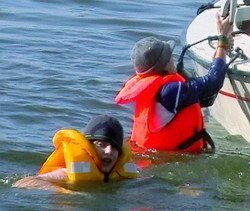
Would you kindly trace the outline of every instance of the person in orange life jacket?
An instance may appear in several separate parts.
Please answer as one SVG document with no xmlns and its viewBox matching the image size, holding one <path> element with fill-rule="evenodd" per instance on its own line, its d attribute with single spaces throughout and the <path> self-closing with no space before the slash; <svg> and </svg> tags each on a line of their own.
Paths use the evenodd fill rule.
<svg viewBox="0 0 250 211">
<path fill-rule="evenodd" d="M 85 178 L 81 178 L 85 181 L 90 180 L 98 180 L 103 178 L 105 182 L 109 181 L 109 177 L 117 179 L 135 178 L 138 173 L 134 165 L 133 173 L 131 170 L 129 174 L 119 172 L 127 163 L 124 162 L 130 162 L 132 165 L 131 159 L 128 154 L 124 161 L 120 160 L 125 156 L 124 154 L 129 153 L 128 148 L 124 148 L 123 139 L 123 129 L 120 123 L 116 118 L 105 115 L 98 115 L 90 120 L 90 121 L 85 128 L 84 133 L 87 139 L 83 141 L 89 141 L 93 147 L 97 155 L 92 154 L 88 156 L 90 160 L 99 160 L 94 162 L 94 166 L 95 172 L 90 172 L 89 176 Z M 63 187 L 59 187 L 54 185 L 56 183 L 61 183 L 69 181 L 66 165 L 65 167 L 67 161 L 65 157 L 65 161 L 58 163 L 59 168 L 55 164 L 51 165 L 49 160 L 50 156 L 47 161 L 39 171 L 39 175 L 26 177 L 14 183 L 13 187 L 46 189 L 53 190 L 57 190 L 63 192 L 68 192 Z M 51 153 L 51 159 L 58 160 L 55 154 Z M 87 146 L 84 151 L 92 152 Z M 54 137 L 58 134 L 62 133 L 66 132 L 63 130 L 58 132 Z M 50 170 L 51 166 L 56 170 Z M 73 150 L 73 154 L 77 153 Z M 75 165 L 74 169 L 78 168 Z M 68 133 L 73 132 L 69 130 Z M 118 168 L 117 165 L 121 165 Z M 75 142 L 76 140 L 71 141 Z M 80 146 L 76 146 L 79 148 Z M 78 169 L 79 172 L 79 166 Z"/>
<path fill-rule="evenodd" d="M 204 99 L 214 95 L 219 91 L 223 84 L 227 68 L 226 67 L 225 58 L 228 48 L 234 43 L 230 36 L 232 31 L 232 27 L 229 23 L 229 18 L 221 19 L 218 15 L 217 19 L 218 39 L 217 47 L 215 51 L 213 62 L 207 75 L 200 77 L 193 77 L 186 80 L 179 74 L 176 71 L 172 55 L 175 44 L 173 40 L 166 41 L 162 41 L 154 37 L 147 37 L 140 40 L 133 46 L 131 57 L 136 74 L 126 82 L 115 98 L 116 103 L 123 104 L 131 102 L 135 102 L 135 109 L 133 117 L 133 125 L 130 143 L 134 143 L 138 146 L 144 148 L 153 148 L 157 150 L 185 150 L 191 152 L 198 152 L 207 147 L 207 139 L 209 143 L 214 149 L 213 143 L 209 135 L 205 131 L 201 109 L 199 103 Z"/>
</svg>

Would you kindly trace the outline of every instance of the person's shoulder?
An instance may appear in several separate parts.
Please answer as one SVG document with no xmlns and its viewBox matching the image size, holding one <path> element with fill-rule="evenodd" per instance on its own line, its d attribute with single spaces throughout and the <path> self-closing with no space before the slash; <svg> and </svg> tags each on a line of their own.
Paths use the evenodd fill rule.
<svg viewBox="0 0 250 211">
<path fill-rule="evenodd" d="M 181 85 L 181 82 L 179 81 L 175 82 L 170 82 L 163 85 L 160 89 L 158 93 L 158 96 L 161 97 L 165 97 L 171 95 L 176 95 Z"/>
</svg>

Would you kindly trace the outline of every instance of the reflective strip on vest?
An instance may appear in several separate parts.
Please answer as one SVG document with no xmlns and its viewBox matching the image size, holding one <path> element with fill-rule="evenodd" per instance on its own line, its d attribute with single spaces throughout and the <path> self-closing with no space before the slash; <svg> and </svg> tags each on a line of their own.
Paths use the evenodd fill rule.
<svg viewBox="0 0 250 211">
<path fill-rule="evenodd" d="M 124 167 L 125 172 L 130 173 L 137 173 L 137 169 L 134 163 L 130 162 L 129 162 L 125 164 Z"/>
<path fill-rule="evenodd" d="M 71 173 L 86 173 L 90 172 L 90 163 L 88 162 L 72 162 L 70 163 L 71 169 Z"/>
</svg>

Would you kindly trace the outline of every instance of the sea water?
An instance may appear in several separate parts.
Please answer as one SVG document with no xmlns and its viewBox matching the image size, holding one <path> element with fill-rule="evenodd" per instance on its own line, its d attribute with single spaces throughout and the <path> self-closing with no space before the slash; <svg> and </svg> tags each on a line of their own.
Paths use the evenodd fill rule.
<svg viewBox="0 0 250 211">
<path fill-rule="evenodd" d="M 81 131 L 92 116 L 99 114 L 112 114 L 120 120 L 125 130 L 125 135 L 129 136 L 131 125 L 132 106 L 115 106 L 114 96 L 125 80 L 134 73 L 130 59 L 130 51 L 136 41 L 147 36 L 155 36 L 161 39 L 172 39 L 176 41 L 174 56 L 176 61 L 181 51 L 181 37 L 188 25 L 196 15 L 197 7 L 209 1 L 201 0 L 181 0 L 177 1 L 163 0 L 143 0 L 139 1 L 125 0 L 30 0 L 2 1 L 0 3 L 0 120 L 0 210 L 166 210 L 250 210 L 250 145 L 239 136 L 231 136 L 214 120 L 210 117 L 206 125 L 216 145 L 216 152 L 195 155 L 153 152 L 136 156 L 139 160 L 152 162 L 149 166 L 140 168 L 141 178 L 133 180 L 107 183 L 88 184 L 73 194 L 62 194 L 46 191 L 11 188 L 13 182 L 23 177 L 35 174 L 53 148 L 51 139 L 56 131 L 62 128 L 73 128 Z M 190 59 L 186 58 L 185 65 L 188 70 L 193 68 Z"/>
</svg>

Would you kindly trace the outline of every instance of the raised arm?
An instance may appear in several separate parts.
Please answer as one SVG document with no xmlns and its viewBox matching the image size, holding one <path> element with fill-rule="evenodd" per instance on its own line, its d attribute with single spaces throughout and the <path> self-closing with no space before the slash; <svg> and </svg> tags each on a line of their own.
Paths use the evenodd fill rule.
<svg viewBox="0 0 250 211">
<path fill-rule="evenodd" d="M 213 62 L 209 70 L 208 74 L 202 77 L 196 77 L 188 79 L 185 83 L 177 82 L 171 83 L 162 87 L 162 88 L 158 94 L 157 99 L 169 112 L 175 113 L 187 106 L 192 104 L 201 102 L 204 99 L 214 95 L 220 90 L 223 85 L 227 69 L 225 60 L 226 54 L 228 50 L 232 45 L 232 40 L 230 36 L 232 31 L 232 25 L 229 24 L 229 18 L 223 19 L 217 15 L 217 26 L 219 38 L 215 52 Z"/>
</svg>

